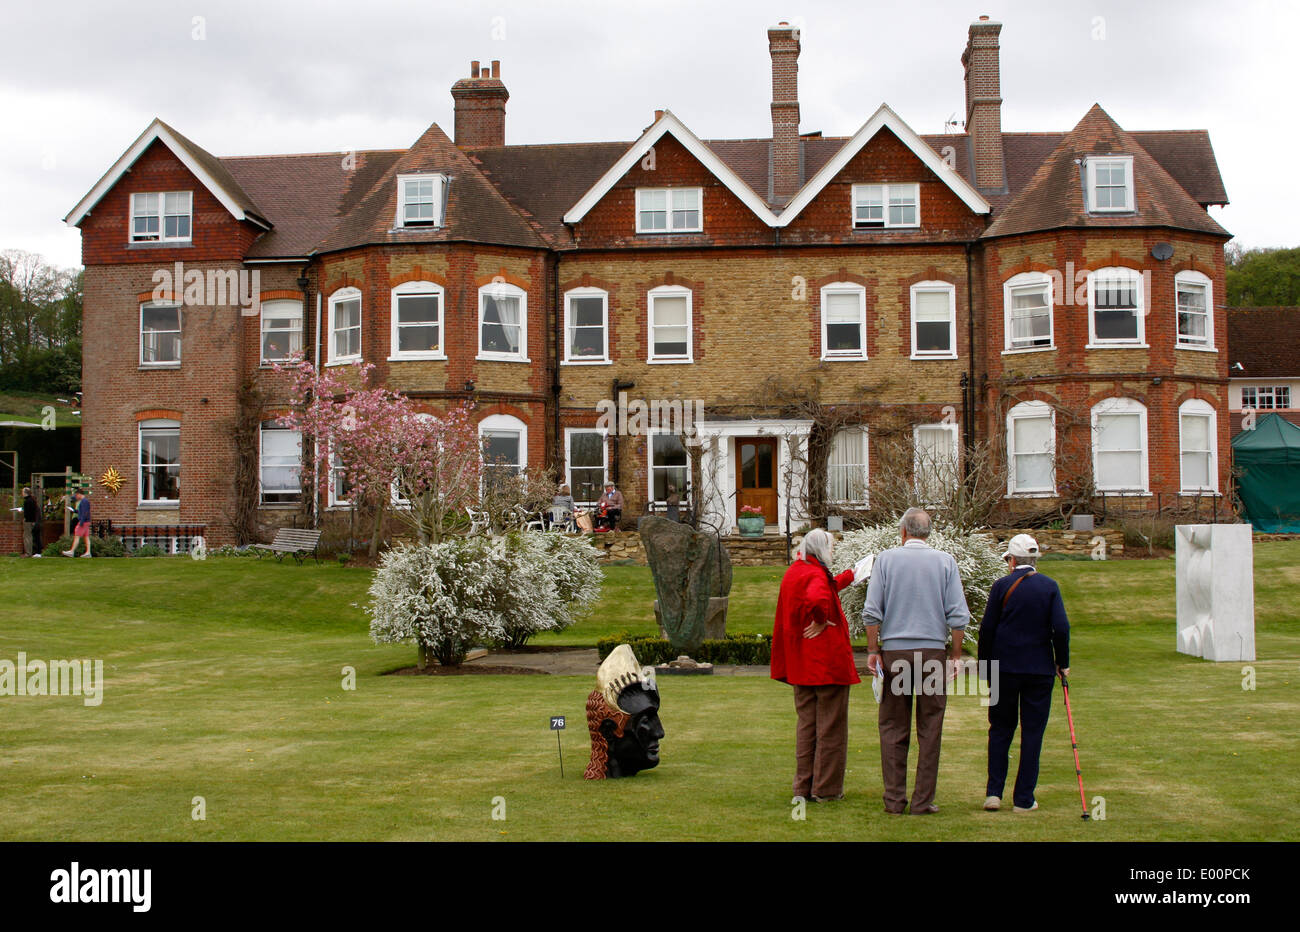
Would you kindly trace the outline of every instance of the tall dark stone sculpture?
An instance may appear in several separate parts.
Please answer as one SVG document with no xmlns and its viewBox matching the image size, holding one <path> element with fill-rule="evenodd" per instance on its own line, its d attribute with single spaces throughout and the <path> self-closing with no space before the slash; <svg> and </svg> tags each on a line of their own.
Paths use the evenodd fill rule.
<svg viewBox="0 0 1300 932">
<path fill-rule="evenodd" d="M 657 598 L 656 608 L 660 623 L 675 650 L 687 655 L 695 652 L 706 637 L 720 637 L 725 630 L 726 601 L 732 583 L 732 568 L 725 546 L 718 536 L 656 516 L 647 516 L 639 519 L 638 530 L 654 580 Z"/>
<path fill-rule="evenodd" d="M 621 644 L 610 654 L 597 672 L 598 688 L 589 694 L 586 709 L 591 742 L 591 758 L 583 778 L 590 780 L 627 777 L 657 766 L 659 762 L 659 742 L 665 735 L 658 714 L 660 699 L 653 668 L 640 666 L 629 645 Z"/>
</svg>

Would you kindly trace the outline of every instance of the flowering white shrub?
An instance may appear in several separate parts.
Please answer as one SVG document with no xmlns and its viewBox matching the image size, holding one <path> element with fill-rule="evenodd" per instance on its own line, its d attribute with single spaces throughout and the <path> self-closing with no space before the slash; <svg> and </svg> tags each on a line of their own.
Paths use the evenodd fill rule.
<svg viewBox="0 0 1300 932">
<path fill-rule="evenodd" d="M 508 578 L 499 608 L 505 633 L 501 640 L 506 647 L 520 647 L 537 632 L 548 630 L 562 630 L 572 625 L 579 614 L 599 597 L 603 577 L 593 545 L 584 537 L 571 537 L 563 534 L 520 531 L 505 535 L 503 548 Z"/>
<path fill-rule="evenodd" d="M 423 663 L 428 654 L 447 665 L 459 664 L 472 646 L 490 641 L 519 646 L 540 630 L 560 630 L 574 623 L 576 613 L 599 597 L 601 575 L 594 548 L 584 539 L 521 530 L 496 539 L 478 535 L 450 538 L 434 545 L 406 544 L 385 552 L 370 588 L 370 634 L 375 643 L 416 641 Z"/>
<path fill-rule="evenodd" d="M 994 582 L 1006 573 L 1006 566 L 991 536 L 979 533 L 962 534 L 935 527 L 926 541 L 932 548 L 951 554 L 956 559 L 967 604 L 972 616 L 967 629 L 968 642 L 977 634 L 987 601 L 988 593 Z M 860 530 L 846 532 L 833 549 L 833 573 L 841 573 L 869 554 L 876 554 L 901 545 L 898 525 L 882 525 Z M 866 598 L 867 584 L 848 587 L 840 593 L 841 602 L 855 637 L 866 631 L 860 615 Z"/>
</svg>

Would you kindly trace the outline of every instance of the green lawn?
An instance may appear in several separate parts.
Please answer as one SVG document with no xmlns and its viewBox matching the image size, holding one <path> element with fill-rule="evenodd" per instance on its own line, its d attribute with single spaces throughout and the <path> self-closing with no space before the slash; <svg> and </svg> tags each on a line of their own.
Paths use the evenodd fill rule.
<svg viewBox="0 0 1300 932">
<path fill-rule="evenodd" d="M 372 645 L 361 608 L 370 574 L 361 569 L 238 559 L 42 560 L 0 559 L 0 658 L 101 658 L 107 683 L 102 706 L 86 707 L 75 697 L 0 697 L 0 840 L 594 839 L 1190 839 L 1213 840 L 1299 839 L 1300 760 L 1300 543 L 1256 546 L 1257 690 L 1242 690 L 1242 664 L 1201 662 L 1174 653 L 1174 561 L 1060 562 L 1043 566 L 1062 583 L 1075 630 L 1072 687 L 1087 794 L 1106 797 L 1107 820 L 1081 823 L 1063 707 L 1058 699 L 1047 734 L 1037 814 L 983 813 L 984 711 L 974 697 L 953 697 L 946 725 L 937 819 L 888 818 L 881 811 L 874 700 L 865 685 L 853 692 L 847 800 L 809 808 L 805 822 L 790 819 L 794 713 L 788 688 L 760 677 L 661 678 L 665 737 L 660 767 L 629 780 L 590 784 L 580 779 L 588 750 L 582 711 L 592 678 L 547 676 L 387 677 L 382 673 L 413 662 L 413 647 Z M 653 631 L 652 584 L 645 568 L 610 567 L 603 601 L 580 626 L 539 643 L 591 644 L 606 633 Z M 769 568 L 737 568 L 731 615 L 732 630 L 768 631 L 780 572 Z M 549 714 L 567 714 L 562 780 Z M 190 819 L 194 796 L 206 798 L 207 821 Z M 506 821 L 492 820 L 493 797 L 505 797 Z M 356 668 L 356 690 L 342 689 L 343 667 Z"/>
<path fill-rule="evenodd" d="M 56 427 L 81 426 L 81 416 L 71 413 L 79 408 L 76 396 L 71 394 L 58 395 L 4 390 L 0 390 L 0 421 L 15 420 L 39 424 L 43 421 L 45 405 L 55 409 Z"/>
</svg>

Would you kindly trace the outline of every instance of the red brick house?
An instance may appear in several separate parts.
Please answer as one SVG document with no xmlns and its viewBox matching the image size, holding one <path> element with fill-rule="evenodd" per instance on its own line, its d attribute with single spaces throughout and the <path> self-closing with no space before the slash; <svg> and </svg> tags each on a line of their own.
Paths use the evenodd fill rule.
<svg viewBox="0 0 1300 932">
<path fill-rule="evenodd" d="M 436 408 L 471 399 L 493 455 L 562 473 L 581 501 L 616 479 L 634 516 L 674 487 L 704 489 L 704 505 L 730 526 L 741 504 L 759 504 L 772 524 L 786 519 L 778 478 L 787 467 L 815 473 L 790 517 L 802 521 L 861 501 L 871 471 L 873 426 L 902 419 L 920 451 L 960 469 L 964 449 L 986 440 L 1007 451 L 1009 508 L 1034 507 L 1063 495 L 1104 494 L 1137 505 L 1227 489 L 1227 335 L 1214 303 L 1223 292 L 1225 232 L 1207 211 L 1228 201 L 1206 131 L 1127 132 L 1096 105 L 1067 133 L 1002 133 L 998 24 L 981 18 L 968 31 L 965 132 L 921 137 L 884 104 L 849 138 L 799 133 L 798 32 L 783 24 L 768 31 L 773 90 L 771 138 L 705 141 L 666 110 L 632 142 L 507 146 L 504 87 L 497 62 L 454 84 L 454 139 L 434 124 L 405 151 L 216 158 L 156 120 L 66 218 L 81 228 L 86 269 L 83 470 L 95 476 L 113 465 L 128 481 L 115 497 L 97 489 L 97 515 L 124 525 L 203 525 L 211 542 L 228 542 L 235 512 L 255 506 L 264 525 L 303 518 L 297 437 L 275 423 L 285 399 L 268 366 L 297 351 L 325 366 L 373 363 L 384 380 Z M 601 414 L 619 395 L 695 412 L 696 456 L 673 428 L 621 430 Z M 789 386 L 816 386 L 817 402 L 840 413 L 834 433 L 778 396 Z M 257 272 L 260 305 L 229 298 Z M 327 488 L 316 511 L 327 512 L 341 496 Z"/>
</svg>

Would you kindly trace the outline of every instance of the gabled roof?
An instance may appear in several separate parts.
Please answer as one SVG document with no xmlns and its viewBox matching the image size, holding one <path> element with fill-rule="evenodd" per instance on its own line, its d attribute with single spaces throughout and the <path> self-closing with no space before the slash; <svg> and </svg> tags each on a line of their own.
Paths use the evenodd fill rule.
<svg viewBox="0 0 1300 932">
<path fill-rule="evenodd" d="M 974 213 L 987 214 L 990 210 L 990 204 L 952 168 L 886 104 L 882 103 L 869 120 L 802 187 L 781 213 L 778 225 L 785 226 L 794 220 L 798 215 L 868 142 L 883 129 L 888 129 L 969 207 Z"/>
<path fill-rule="evenodd" d="M 1095 103 L 1075 128 L 1048 155 L 1022 190 L 1012 199 L 983 234 L 987 238 L 1061 228 L 1093 227 L 1100 228 L 1164 227 L 1229 236 L 1207 212 L 1131 134 L 1125 133 L 1101 107 Z M 1092 155 L 1126 155 L 1132 157 L 1136 210 L 1123 214 L 1095 214 L 1088 211 L 1084 196 L 1083 160 Z"/>
<path fill-rule="evenodd" d="M 1267 307 L 1226 307 L 1229 364 L 1231 368 L 1240 362 L 1242 369 L 1230 368 L 1230 377 L 1243 379 L 1270 378 L 1300 379 L 1300 311 L 1300 307 L 1271 306 Z"/>
<path fill-rule="evenodd" d="M 270 226 L 262 212 L 225 167 L 221 161 L 176 131 L 156 117 L 145 130 L 76 206 L 64 219 L 70 225 L 78 225 L 93 208 L 155 141 L 164 144 L 231 214 L 237 220 L 249 220 L 262 226 Z"/>
<path fill-rule="evenodd" d="M 396 244 L 465 241 L 544 248 L 547 244 L 539 233 L 509 202 L 435 123 L 408 149 L 376 176 L 367 190 L 355 189 L 355 200 L 340 202 L 335 225 L 319 244 L 318 251 L 332 251 L 366 244 L 383 243 Z M 439 172 L 448 176 L 443 226 L 394 230 L 398 195 L 397 177 L 404 173 Z"/>
<path fill-rule="evenodd" d="M 670 134 L 680 143 L 760 219 L 769 226 L 779 226 L 779 221 L 763 199 L 737 175 L 735 171 L 669 111 L 665 110 L 660 118 L 650 127 L 624 153 L 563 217 L 564 223 L 577 223 L 597 204 L 630 169 L 648 153 L 652 146 L 666 134 Z"/>
</svg>

